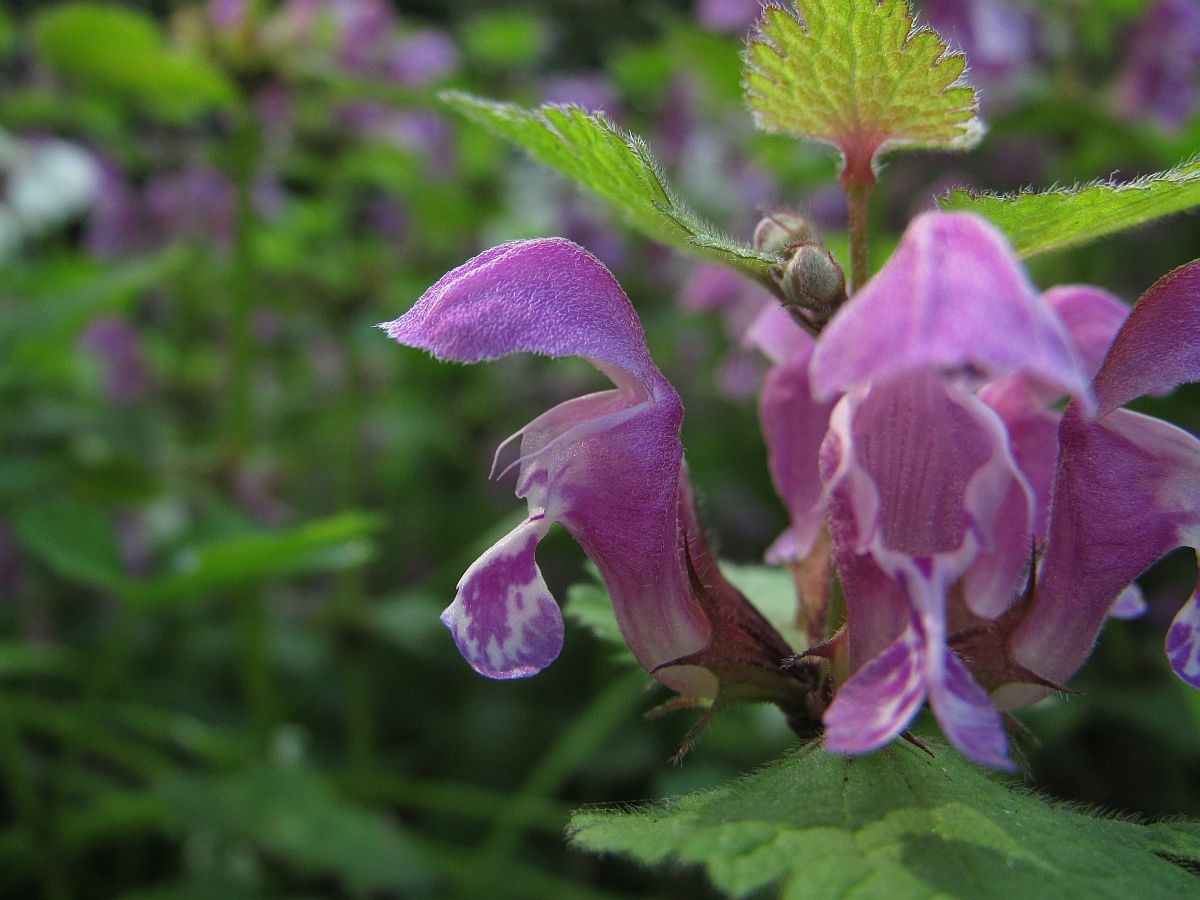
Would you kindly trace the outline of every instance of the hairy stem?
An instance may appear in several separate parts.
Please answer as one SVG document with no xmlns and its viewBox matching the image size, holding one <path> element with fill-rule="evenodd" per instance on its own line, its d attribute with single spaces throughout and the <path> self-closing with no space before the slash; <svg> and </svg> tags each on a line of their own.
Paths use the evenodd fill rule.
<svg viewBox="0 0 1200 900">
<path fill-rule="evenodd" d="M 847 173 L 843 173 L 842 185 L 847 198 L 851 263 L 850 293 L 856 291 L 865 283 L 869 276 L 869 233 L 868 220 L 869 200 L 874 188 L 874 178 L 868 170 L 865 176 L 847 177 Z"/>
</svg>

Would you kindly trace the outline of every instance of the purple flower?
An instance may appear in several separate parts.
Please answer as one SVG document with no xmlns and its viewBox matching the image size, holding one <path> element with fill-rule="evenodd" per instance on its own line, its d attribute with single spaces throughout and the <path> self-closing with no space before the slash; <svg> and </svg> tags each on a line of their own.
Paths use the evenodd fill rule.
<svg viewBox="0 0 1200 900">
<path fill-rule="evenodd" d="M 556 658 L 563 643 L 563 619 L 535 563 L 535 547 L 555 521 L 565 526 L 600 570 L 626 642 L 639 662 L 660 681 L 689 698 L 772 701 L 782 705 L 794 722 L 814 722 L 812 670 L 782 672 L 780 663 L 793 652 L 766 621 L 721 575 L 696 518 L 679 436 L 683 407 L 676 393 L 651 360 L 638 319 L 627 297 L 600 262 L 572 242 L 556 238 L 509 243 L 488 251 L 443 277 L 402 317 L 384 326 L 392 338 L 449 360 L 476 362 L 519 352 L 585 357 L 613 382 L 614 388 L 561 403 L 521 429 L 520 455 L 506 470 L 518 467 L 517 495 L 526 499 L 530 516 L 468 568 L 443 619 L 465 657 L 478 672 L 498 679 L 533 675 Z"/>
<path fill-rule="evenodd" d="M 104 316 L 93 321 L 80 337 L 79 343 L 82 348 L 96 355 L 104 365 L 104 391 L 111 402 L 119 406 L 129 406 L 144 397 L 151 388 L 151 378 L 137 331 L 127 322 L 114 316 Z"/>
<path fill-rule="evenodd" d="M 604 111 L 612 117 L 620 117 L 621 111 L 617 93 L 606 77 L 600 74 L 558 75 L 547 80 L 542 88 L 542 103 L 569 104 L 578 106 L 589 111 Z"/>
<path fill-rule="evenodd" d="M 678 511 L 682 493 L 681 402 L 649 357 L 640 325 L 627 298 L 603 266 L 579 247 L 561 239 L 519 241 L 490 250 L 441 278 L 405 316 L 385 326 L 391 338 L 450 360 L 476 362 L 518 352 L 585 357 L 612 380 L 615 388 L 562 403 L 522 428 L 517 494 L 528 501 L 529 517 L 470 567 L 460 582 L 455 600 L 442 616 L 465 658 L 481 673 L 498 679 L 533 675 L 558 657 L 563 641 L 563 619 L 534 561 L 535 546 L 556 521 L 568 529 L 597 565 L 609 589 L 617 619 L 634 654 L 648 670 L 702 649 L 711 634 L 707 620 L 690 592 Z M 697 669 L 682 668 L 658 672 L 660 679 L 686 694 L 712 696 L 712 677 Z"/>
<path fill-rule="evenodd" d="M 765 0 L 698 0 L 696 11 L 697 19 L 702 26 L 710 30 L 732 33 L 741 35 L 746 33 L 757 20 L 764 4 Z"/>
<path fill-rule="evenodd" d="M 1117 108 L 1129 118 L 1153 117 L 1169 130 L 1179 130 L 1196 110 L 1197 79 L 1200 74 L 1200 3 L 1195 0 L 1159 0 L 1147 12 L 1134 33 L 1125 65 L 1118 77 L 1115 87 L 1114 98 Z"/>
<path fill-rule="evenodd" d="M 1200 379 L 1200 262 L 1193 262 L 1161 278 L 1141 299 L 1113 341 L 1093 382 L 1097 405 L 1094 416 L 1073 402 L 1063 416 L 1047 545 L 1038 585 L 1027 609 L 1011 629 L 1008 658 L 1056 683 L 1067 680 L 1087 658 L 1106 616 L 1130 602 L 1126 587 L 1144 570 L 1176 546 L 1200 547 L 1200 440 L 1164 421 L 1118 408 L 1144 394 L 1161 392 Z M 1181 608 L 1167 634 L 1166 653 L 1177 676 L 1200 690 L 1200 600 L 1195 593 Z M 1006 705 L 1021 705 L 1046 692 L 1023 684 L 1004 689 L 999 696 Z"/>
<path fill-rule="evenodd" d="M 450 37 L 443 32 L 433 28 L 422 28 L 399 37 L 390 52 L 385 72 L 389 80 L 404 86 L 417 87 L 433 83 L 453 73 L 459 65 L 459 52 Z"/>
<path fill-rule="evenodd" d="M 1001 0 L 923 0 L 921 6 L 923 17 L 935 30 L 965 52 L 973 72 L 994 78 L 1003 77 L 1018 70 L 1032 58 L 1035 48 L 1035 21 L 1033 13 Z"/>
<path fill-rule="evenodd" d="M 236 198 L 234 188 L 227 176 L 215 169 L 197 166 L 174 173 L 157 175 L 147 181 L 145 188 L 145 202 L 150 232 L 155 243 L 162 244 L 177 240 L 212 242 L 226 248 L 232 243 L 236 213 Z"/>
<path fill-rule="evenodd" d="M 1009 767 L 1000 715 L 952 639 L 965 627 L 995 620 L 1015 603 L 1028 562 L 1037 497 L 1019 463 L 1005 421 L 983 398 L 990 386 L 1018 377 L 1040 398 L 1070 394 L 1089 408 L 1093 399 L 1074 335 L 1051 303 L 1036 293 L 1004 239 L 980 218 L 931 212 L 913 221 L 889 263 L 835 315 L 816 343 L 796 330 L 767 379 L 761 408 L 774 478 L 792 516 L 792 528 L 772 549 L 773 558 L 796 562 L 817 551 L 823 525 L 827 526 L 848 609 L 846 630 L 824 652 L 848 673 L 824 717 L 828 749 L 866 753 L 901 733 L 927 698 L 949 739 L 969 757 L 989 765 Z"/>
</svg>

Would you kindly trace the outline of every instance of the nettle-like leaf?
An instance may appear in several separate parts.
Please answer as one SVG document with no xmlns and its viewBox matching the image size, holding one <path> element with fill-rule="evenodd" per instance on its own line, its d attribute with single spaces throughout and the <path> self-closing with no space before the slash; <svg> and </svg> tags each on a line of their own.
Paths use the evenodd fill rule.
<svg viewBox="0 0 1200 900">
<path fill-rule="evenodd" d="M 906 745 L 863 757 L 837 756 L 811 746 L 736 782 L 640 809 L 583 810 L 572 816 L 569 833 L 575 846 L 593 852 L 619 854 L 649 865 L 671 862 L 703 865 L 714 884 L 728 894 L 741 897 L 771 885 L 782 887 L 782 897 L 806 900 L 883 897 L 901 900 L 935 897 L 982 898 L 1034 897 L 1127 900 L 1130 896 L 1194 897 L 1200 889 L 1200 826 L 1189 823 L 1138 824 L 1132 821 L 1097 817 L 1008 787 L 950 750 L 935 745 L 932 757 Z"/>
<path fill-rule="evenodd" d="M 1009 195 L 981 194 L 962 189 L 955 190 L 939 200 L 943 210 L 974 212 L 985 216 L 1005 233 L 1020 255 L 1027 257 L 1080 245 L 1170 215 L 1200 206 L 1200 157 L 1172 169 L 1122 184 L 1105 182 L 1039 193 L 1027 192 Z"/>
<path fill-rule="evenodd" d="M 600 112 L 589 112 L 577 107 L 550 104 L 533 109 L 479 98 L 460 92 L 446 92 L 441 99 L 472 120 L 528 151 L 533 157 L 601 196 L 645 236 L 731 267 L 762 280 L 779 259 L 726 238 L 687 207 L 670 188 L 644 140 L 621 130 Z"/>
<path fill-rule="evenodd" d="M 983 130 L 976 116 L 977 91 L 962 79 L 967 59 L 960 53 L 950 53 L 946 43 L 933 31 L 915 26 L 905 0 L 797 0 L 791 10 L 771 4 L 764 8 L 763 17 L 748 45 L 744 80 L 747 99 L 761 128 L 826 142 L 838 148 L 845 157 L 845 177 L 868 178 L 877 153 L 904 146 L 965 150 L 977 142 Z"/>
</svg>

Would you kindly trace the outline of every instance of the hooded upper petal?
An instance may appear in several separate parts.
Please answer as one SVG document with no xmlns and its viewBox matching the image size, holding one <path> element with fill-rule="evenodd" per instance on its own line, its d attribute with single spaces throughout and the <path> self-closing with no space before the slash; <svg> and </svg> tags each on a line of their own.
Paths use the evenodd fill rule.
<svg viewBox="0 0 1200 900">
<path fill-rule="evenodd" d="M 1053 682 L 1064 683 L 1085 660 L 1114 601 L 1137 576 L 1175 546 L 1200 544 L 1200 441 L 1173 425 L 1126 410 L 1115 410 L 1099 420 L 1087 421 L 1076 409 L 1068 408 L 1061 427 L 1061 449 L 1048 542 L 1034 600 L 1009 644 L 1017 662 Z M 1004 690 L 1005 705 L 1021 705 L 1047 693 L 1044 689 L 1012 688 Z"/>
<path fill-rule="evenodd" d="M 1095 380 L 1094 386 L 1099 406 L 1096 414 L 1101 415 L 1145 394 L 1161 393 L 1182 384 L 1200 380 L 1200 261 L 1195 261 L 1177 269 L 1157 281 L 1139 300 L 1115 339 Z"/>
<path fill-rule="evenodd" d="M 584 356 L 611 378 L 616 388 L 562 403 L 522 428 L 517 493 L 529 503 L 530 519 L 481 558 L 465 575 L 456 598 L 443 617 L 467 659 L 483 673 L 497 677 L 528 676 L 552 661 L 561 646 L 561 621 L 533 561 L 534 547 L 553 521 L 562 522 L 595 562 L 608 589 L 619 625 L 635 656 L 648 670 L 701 649 L 709 640 L 710 625 L 689 590 L 683 532 L 678 515 L 682 458 L 679 434 L 683 411 L 678 397 L 650 359 L 640 324 L 627 297 L 605 267 L 580 247 L 560 238 L 510 243 L 484 253 L 441 278 L 406 315 L 384 326 L 394 339 L 447 359 L 473 363 L 515 352 Z M 656 677 L 682 693 L 712 695 L 716 680 L 701 668 L 682 666 L 663 669 Z"/>
<path fill-rule="evenodd" d="M 830 320 L 812 360 L 814 394 L 820 400 L 878 378 L 909 370 L 924 369 L 973 378 L 995 378 L 1011 372 L 1024 372 L 1067 394 L 1090 399 L 1088 382 L 1062 321 L 1039 297 L 1005 238 L 983 219 L 971 214 L 930 212 L 913 220 L 887 264 Z"/>
<path fill-rule="evenodd" d="M 401 318 L 381 326 L 398 342 L 428 351 L 438 358 L 470 363 L 493 359 L 516 352 L 532 352 L 557 357 L 578 355 L 619 368 L 644 384 L 663 380 L 649 356 L 640 322 L 623 290 L 598 260 L 578 245 L 560 238 L 510 242 L 484 252 L 440 278 Z"/>
</svg>

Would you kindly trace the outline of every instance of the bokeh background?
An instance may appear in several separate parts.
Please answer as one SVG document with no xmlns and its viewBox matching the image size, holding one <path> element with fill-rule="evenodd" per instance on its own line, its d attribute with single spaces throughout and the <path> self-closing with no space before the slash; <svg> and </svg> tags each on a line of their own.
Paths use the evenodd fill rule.
<svg viewBox="0 0 1200 900">
<path fill-rule="evenodd" d="M 710 891 L 694 872 L 650 872 L 568 850 L 562 830 L 574 806 L 645 800 L 717 784 L 774 757 L 793 740 L 773 709 L 741 708 L 719 716 L 681 767 L 665 761 L 694 720 L 688 712 L 648 722 L 641 713 L 666 698 L 589 629 L 570 624 L 561 660 L 532 681 L 492 683 L 471 673 L 437 619 L 463 569 L 522 514 L 510 481 L 486 480 L 496 444 L 551 405 L 604 384 L 585 363 L 520 358 L 474 367 L 444 365 L 391 343 L 373 325 L 399 316 L 439 275 L 490 245 L 519 237 L 562 234 L 584 244 L 612 268 L 641 313 L 655 357 L 688 408 L 683 437 L 706 521 L 727 560 L 754 564 L 785 522 L 767 476 L 754 396 L 764 363 L 740 343 L 747 317 L 763 301 L 747 284 L 638 238 L 592 199 L 438 105 L 437 91 L 453 87 L 519 103 L 578 102 L 645 136 L 684 198 L 727 230 L 747 239 L 763 205 L 783 205 L 810 215 L 835 249 L 845 246 L 843 209 L 829 152 L 755 131 L 740 98 L 740 48 L 757 0 L 400 0 L 314 0 L 56 4 L 15 0 L 0 13 L 0 895 L 11 897 L 706 897 Z M 1199 151 L 1200 0 L 930 0 L 923 13 L 969 55 L 991 133 L 972 154 L 893 156 L 873 204 L 874 253 L 883 260 L 906 221 L 954 184 L 1003 191 L 1157 172 Z M 1200 813 L 1200 702 L 1171 676 L 1160 651 L 1164 627 L 1195 581 L 1191 552 L 1179 552 L 1141 579 L 1151 607 L 1140 621 L 1110 623 L 1072 698 L 1023 712 L 1029 786 L 1066 799 L 1145 816 Z M 1200 255 L 1198 220 L 1182 217 L 1034 263 L 1037 283 L 1095 282 L 1131 301 L 1161 274 Z M 555 595 L 588 578 L 579 548 L 556 531 L 538 553 Z M 1200 430 L 1200 393 L 1187 389 L 1139 407 Z"/>
</svg>

